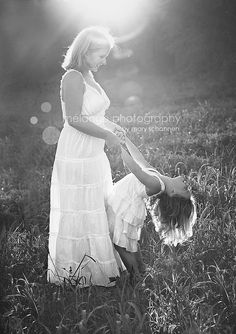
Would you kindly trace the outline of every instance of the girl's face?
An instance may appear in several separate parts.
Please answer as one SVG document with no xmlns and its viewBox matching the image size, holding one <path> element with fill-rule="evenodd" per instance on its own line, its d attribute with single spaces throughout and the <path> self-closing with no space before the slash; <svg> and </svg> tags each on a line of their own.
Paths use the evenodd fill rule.
<svg viewBox="0 0 236 334">
<path fill-rule="evenodd" d="M 84 58 L 85 62 L 85 66 L 86 66 L 88 70 L 90 70 L 94 72 L 97 72 L 100 66 L 105 65 L 106 63 L 106 59 L 109 54 L 111 48 L 105 47 L 94 50 L 89 50 L 86 54 Z"/>
<path fill-rule="evenodd" d="M 183 176 L 179 176 L 171 179 L 172 184 L 174 192 L 172 193 L 174 194 L 170 194 L 170 198 L 171 197 L 177 196 L 182 197 L 186 199 L 190 199 L 191 195 L 191 194 L 186 183 L 185 184 L 185 179 Z"/>
</svg>

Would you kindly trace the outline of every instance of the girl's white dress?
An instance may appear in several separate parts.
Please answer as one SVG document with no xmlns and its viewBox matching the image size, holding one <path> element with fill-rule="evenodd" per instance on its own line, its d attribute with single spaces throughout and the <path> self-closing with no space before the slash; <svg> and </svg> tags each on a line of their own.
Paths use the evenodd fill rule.
<svg viewBox="0 0 236 334">
<path fill-rule="evenodd" d="M 112 191 L 109 196 L 106 204 L 110 231 L 113 243 L 131 252 L 138 252 L 137 244 L 140 237 L 141 229 L 143 226 L 146 216 L 146 208 L 145 201 L 148 197 L 146 190 L 145 185 L 140 182 L 134 174 L 130 173 L 114 184 Z M 165 186 L 158 176 L 155 170 L 147 168 L 148 172 L 159 179 L 163 190 Z"/>
<path fill-rule="evenodd" d="M 105 207 L 105 203 L 113 185 L 109 161 L 104 151 L 105 140 L 82 133 L 69 125 L 65 117 L 65 107 L 61 97 L 64 126 L 59 137 L 51 179 L 50 198 L 49 254 L 47 279 L 51 282 L 57 283 L 78 278 L 81 286 L 87 286 L 91 284 L 111 287 L 110 278 L 119 276 L 119 269 L 114 252 L 114 248 L 109 233 L 108 222 Z M 105 112 L 111 102 L 100 86 L 101 93 L 85 82 L 85 90 L 81 114 L 89 116 L 89 120 L 105 128 L 104 121 Z"/>
</svg>

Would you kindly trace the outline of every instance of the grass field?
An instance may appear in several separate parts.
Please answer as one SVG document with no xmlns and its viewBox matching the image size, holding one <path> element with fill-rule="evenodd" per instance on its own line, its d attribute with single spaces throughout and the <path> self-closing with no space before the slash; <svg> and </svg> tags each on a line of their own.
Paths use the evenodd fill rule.
<svg viewBox="0 0 236 334">
<path fill-rule="evenodd" d="M 198 217 L 193 236 L 189 241 L 180 246 L 170 248 L 163 245 L 156 232 L 148 214 L 140 243 L 145 262 L 148 266 L 148 272 L 144 279 L 133 286 L 129 284 L 126 277 L 120 277 L 116 287 L 107 289 L 99 287 L 83 289 L 70 285 L 55 286 L 46 282 L 50 179 L 56 146 L 45 144 L 41 135 L 44 124 L 34 127 L 25 125 L 25 118 L 21 123 L 15 115 L 6 115 L 1 127 L 0 151 L 1 163 L 0 189 L 1 251 L 1 280 L 0 284 L 1 302 L 1 333 L 17 334 L 22 333 L 50 333 L 65 334 L 80 333 L 147 334 L 151 333 L 172 334 L 236 334 L 236 227 L 235 223 L 236 205 L 236 98 L 228 96 L 221 98 L 210 94 L 193 96 L 180 96 L 164 99 L 158 104 L 147 107 L 139 101 L 132 101 L 124 107 L 116 103 L 111 109 L 110 117 L 117 117 L 121 114 L 127 116 L 135 114 L 143 117 L 139 123 L 135 120 L 121 124 L 127 128 L 129 138 L 138 145 L 148 161 L 160 171 L 172 176 L 184 173 L 189 177 L 193 193 L 197 202 Z M 122 177 L 126 172 L 117 157 L 109 155 L 115 181 Z M 151 120 L 151 115 L 160 117 Z M 170 116 L 166 122 L 166 115 Z"/>
</svg>

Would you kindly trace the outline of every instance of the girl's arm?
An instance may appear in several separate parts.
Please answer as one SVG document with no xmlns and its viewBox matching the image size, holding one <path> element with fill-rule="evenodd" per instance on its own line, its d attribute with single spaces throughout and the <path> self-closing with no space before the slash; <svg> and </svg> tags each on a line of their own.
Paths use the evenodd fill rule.
<svg viewBox="0 0 236 334">
<path fill-rule="evenodd" d="M 183 176 L 179 176 L 174 178 L 171 178 L 167 176 L 161 174 L 147 162 L 138 149 L 126 136 L 125 141 L 126 139 L 126 145 L 134 160 L 135 159 L 136 160 L 136 164 L 143 168 L 150 168 L 154 169 L 159 178 L 164 182 L 166 188 L 166 192 L 170 197 L 175 196 L 179 196 L 188 199 L 190 198 L 191 194 L 186 185 L 184 182 L 184 178 Z M 140 180 L 142 179 L 139 179 L 141 182 L 145 184 L 145 183 Z M 158 192 L 153 192 L 156 193 Z"/>
<path fill-rule="evenodd" d="M 147 162 L 137 147 L 126 137 L 125 139 L 126 141 L 126 145 L 131 155 L 136 162 L 143 168 L 149 168 L 154 169 L 157 174 L 161 180 L 165 183 L 168 183 L 170 180 L 170 178 L 166 176 L 161 174 L 152 166 Z"/>
<path fill-rule="evenodd" d="M 143 168 L 150 168 L 155 170 L 157 174 L 161 179 L 164 183 L 170 178 L 161 174 L 152 166 L 147 162 L 142 154 L 136 146 L 132 143 L 128 137 L 126 137 L 125 140 L 126 145 L 133 159 Z"/>
<path fill-rule="evenodd" d="M 133 159 L 141 166 L 147 168 L 153 168 L 145 159 L 144 157 L 136 146 L 132 143 L 128 137 L 125 138 L 125 143 Z"/>
<path fill-rule="evenodd" d="M 125 163 L 130 170 L 138 179 L 142 184 L 144 184 L 147 189 L 146 193 L 150 196 L 159 193 L 162 189 L 160 181 L 154 176 L 149 174 L 149 173 L 142 169 L 142 167 L 134 160 L 130 154 L 126 152 L 127 151 L 122 148 L 121 147 L 121 152 L 122 158 Z"/>
</svg>

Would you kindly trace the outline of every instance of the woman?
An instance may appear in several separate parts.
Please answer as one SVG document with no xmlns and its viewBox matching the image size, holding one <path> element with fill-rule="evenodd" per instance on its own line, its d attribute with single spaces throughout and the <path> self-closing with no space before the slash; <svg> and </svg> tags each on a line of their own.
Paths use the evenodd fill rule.
<svg viewBox="0 0 236 334">
<path fill-rule="evenodd" d="M 60 94 L 64 125 L 58 143 L 52 173 L 50 195 L 50 217 L 48 271 L 48 281 L 58 283 L 64 280 L 76 283 L 83 287 L 91 284 L 105 286 L 112 286 L 111 277 L 119 276 L 119 269 L 114 253 L 114 249 L 109 235 L 108 224 L 105 208 L 105 201 L 112 186 L 112 181 L 110 165 L 104 150 L 104 144 L 109 148 L 120 148 L 119 138 L 108 129 L 121 130 L 119 127 L 105 119 L 105 112 L 108 108 L 110 103 L 106 94 L 102 88 L 94 79 L 92 72 L 97 72 L 100 66 L 106 64 L 106 59 L 115 42 L 112 37 L 105 29 L 98 27 L 90 27 L 82 30 L 76 37 L 67 51 L 62 66 L 67 72 L 62 76 Z"/>
</svg>

